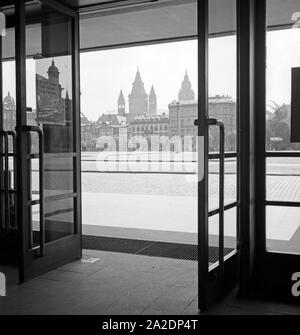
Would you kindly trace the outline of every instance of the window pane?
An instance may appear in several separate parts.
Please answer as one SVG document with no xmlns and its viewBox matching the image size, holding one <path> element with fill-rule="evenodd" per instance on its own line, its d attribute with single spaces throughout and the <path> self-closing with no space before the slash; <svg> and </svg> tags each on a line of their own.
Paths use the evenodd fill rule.
<svg viewBox="0 0 300 335">
<path fill-rule="evenodd" d="M 274 158 L 267 158 L 267 200 L 272 201 L 283 201 L 300 202 L 300 158 L 292 157 L 278 157 Z"/>
<path fill-rule="evenodd" d="M 300 254 L 300 208 L 294 207 L 267 207 L 267 213 L 266 211 L 267 219 L 266 225 L 267 241 L 267 251 L 289 253 L 293 253 Z"/>
</svg>

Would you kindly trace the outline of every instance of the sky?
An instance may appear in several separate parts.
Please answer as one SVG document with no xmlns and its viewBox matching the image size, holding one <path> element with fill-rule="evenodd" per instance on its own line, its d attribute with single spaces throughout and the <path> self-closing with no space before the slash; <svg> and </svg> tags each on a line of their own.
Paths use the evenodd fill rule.
<svg viewBox="0 0 300 335">
<path fill-rule="evenodd" d="M 197 97 L 197 40 L 176 42 L 161 44 L 93 52 L 81 54 L 81 101 L 82 111 L 88 118 L 95 120 L 103 113 L 117 110 L 117 101 L 121 88 L 125 98 L 128 112 L 128 97 L 130 93 L 137 69 L 139 68 L 146 92 L 149 93 L 153 83 L 157 96 L 158 109 L 167 111 L 169 103 L 176 100 L 186 71 L 187 71 L 194 91 Z M 229 81 L 228 78 L 236 75 L 235 64 L 236 60 L 235 53 L 235 37 L 211 40 L 210 46 L 212 53 L 210 70 L 211 76 L 211 94 L 227 94 L 235 98 L 236 92 L 236 80 Z M 222 62 L 216 55 L 222 50 Z M 223 72 L 223 77 L 217 74 Z"/>
<path fill-rule="evenodd" d="M 137 69 L 139 68 L 146 91 L 148 94 L 153 83 L 157 96 L 159 110 L 167 111 L 169 103 L 176 99 L 186 70 L 190 78 L 193 89 L 197 95 L 197 40 L 186 41 L 92 52 L 81 53 L 81 111 L 91 120 L 95 121 L 103 113 L 117 111 L 117 101 L 121 88 L 124 94 L 128 112 L 128 94 L 130 93 Z M 300 29 L 268 32 L 267 43 L 267 101 L 274 101 L 279 104 L 290 103 L 291 89 L 291 67 L 300 66 Z M 209 95 L 228 95 L 235 99 L 236 95 L 236 36 L 209 39 Z M 34 78 L 36 72 L 45 76 L 48 68 L 51 64 L 52 58 L 43 60 L 27 60 L 27 67 L 28 78 L 27 83 L 27 104 L 34 108 L 35 102 L 35 82 Z M 3 67 L 3 91 L 4 97 L 9 90 L 15 98 L 15 66 L 13 62 L 4 62 Z M 71 91 L 68 75 L 70 71 L 69 65 L 71 60 L 60 57 L 55 60 L 60 72 L 60 81 L 63 87 Z"/>
</svg>

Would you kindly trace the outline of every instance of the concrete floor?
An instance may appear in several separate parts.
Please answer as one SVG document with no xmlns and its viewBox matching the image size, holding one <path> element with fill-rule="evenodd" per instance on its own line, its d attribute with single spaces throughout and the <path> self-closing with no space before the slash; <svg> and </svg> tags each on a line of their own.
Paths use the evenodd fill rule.
<svg viewBox="0 0 300 335">
<path fill-rule="evenodd" d="M 197 262 L 181 260 L 167 259 L 108 252 L 83 250 L 83 262 L 79 260 L 59 268 L 21 285 L 16 285 L 16 273 L 6 268 L 0 270 L 10 272 L 6 297 L 0 297 L 0 314 L 79 314 L 113 315 L 119 314 L 174 315 L 198 315 L 197 302 Z M 209 314 L 300 314 L 300 307 L 292 305 L 243 301 L 237 298 L 235 292 L 216 307 L 209 310 Z"/>
</svg>

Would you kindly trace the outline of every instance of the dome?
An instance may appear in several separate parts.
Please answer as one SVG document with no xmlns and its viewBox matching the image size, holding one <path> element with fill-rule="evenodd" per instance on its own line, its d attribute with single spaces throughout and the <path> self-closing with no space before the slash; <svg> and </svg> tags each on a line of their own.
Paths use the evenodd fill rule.
<svg viewBox="0 0 300 335">
<path fill-rule="evenodd" d="M 15 102 L 14 98 L 10 95 L 10 92 L 8 92 L 8 95 L 4 98 L 3 102 L 4 108 L 9 109 L 15 109 Z"/>
<path fill-rule="evenodd" d="M 58 69 L 55 65 L 54 60 L 52 60 L 52 65 L 49 67 L 48 72 L 49 78 L 50 76 L 54 77 L 58 77 L 59 75 L 59 71 Z"/>
</svg>

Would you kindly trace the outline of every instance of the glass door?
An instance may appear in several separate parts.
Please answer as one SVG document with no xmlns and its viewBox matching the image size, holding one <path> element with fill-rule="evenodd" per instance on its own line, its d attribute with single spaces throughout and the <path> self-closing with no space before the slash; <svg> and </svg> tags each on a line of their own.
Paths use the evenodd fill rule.
<svg viewBox="0 0 300 335">
<path fill-rule="evenodd" d="M 300 1 L 286 0 L 284 10 L 279 1 L 267 0 L 261 5 L 265 15 L 265 21 L 261 26 L 262 46 L 264 47 L 260 52 L 262 60 L 266 65 L 266 71 L 259 74 L 262 87 L 259 103 L 261 108 L 259 112 L 258 119 L 261 125 L 258 133 L 260 145 L 257 149 L 260 174 L 258 182 L 258 214 L 259 248 L 257 276 L 258 287 L 263 294 L 268 294 L 272 296 L 288 298 L 296 301 L 298 292 L 292 288 L 299 278 L 300 244 L 300 159 L 299 126 L 298 116 L 299 112 L 299 94 L 300 44 L 299 15 Z"/>
<path fill-rule="evenodd" d="M 219 298 L 237 284 L 238 256 L 238 213 L 239 195 L 238 172 L 239 165 L 238 124 L 237 74 L 237 50 L 236 1 L 208 1 L 198 2 L 199 29 L 199 118 L 196 122 L 199 129 L 199 160 L 198 214 L 199 224 L 198 236 L 199 254 L 199 310 L 204 309 Z"/>
<path fill-rule="evenodd" d="M 79 97 L 78 16 L 74 11 L 55 1 L 44 1 L 34 3 L 22 1 L 16 3 L 16 21 L 18 25 L 16 38 L 17 52 L 17 127 L 18 197 L 18 218 L 21 236 L 20 282 L 80 257 L 81 251 L 80 164 Z"/>
<path fill-rule="evenodd" d="M 16 104 L 15 95 L 16 91 L 15 68 L 15 47 L 14 42 L 15 34 L 15 30 L 12 19 L 15 14 L 15 9 L 13 4 L 7 4 L 3 1 L 0 7 L 0 265 L 16 265 L 18 260 L 18 241 L 16 216 L 16 172 L 16 158 L 15 153 L 16 137 L 15 133 L 16 119 Z"/>
</svg>

